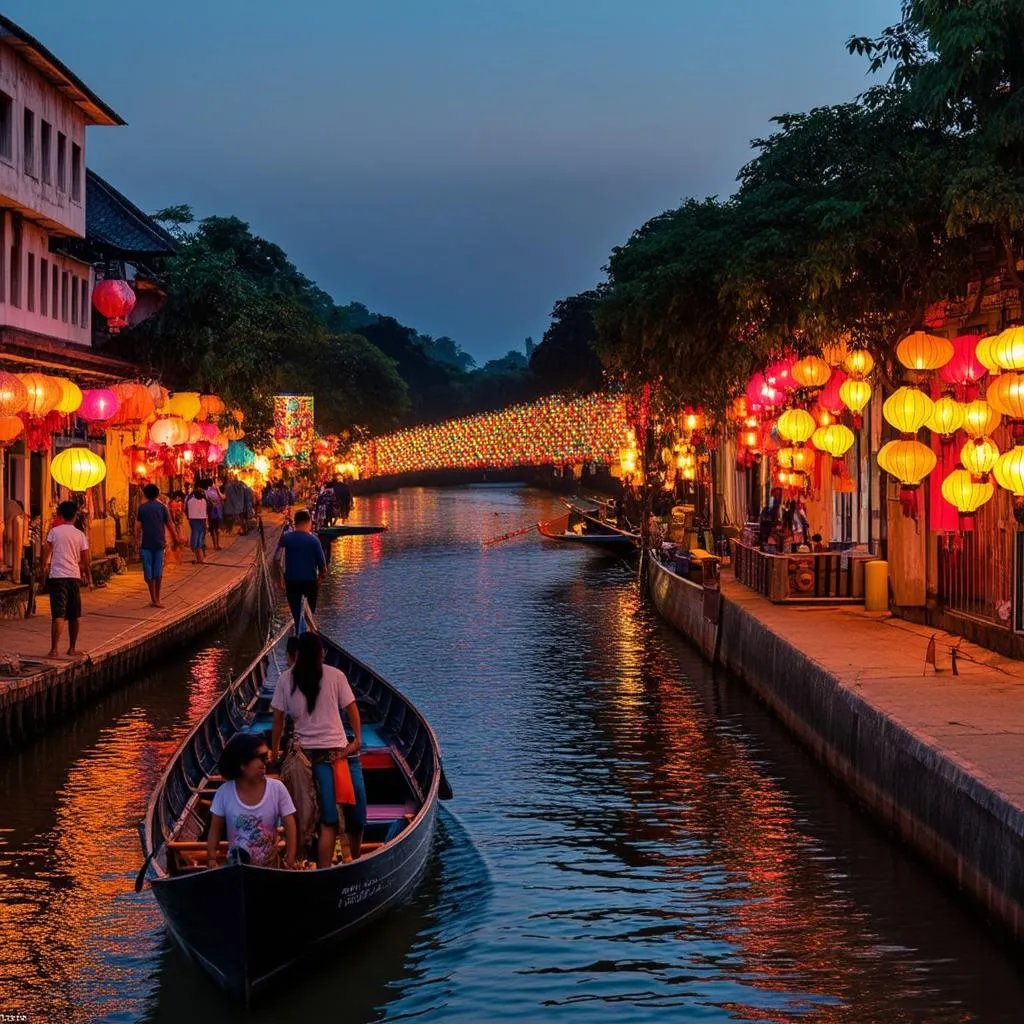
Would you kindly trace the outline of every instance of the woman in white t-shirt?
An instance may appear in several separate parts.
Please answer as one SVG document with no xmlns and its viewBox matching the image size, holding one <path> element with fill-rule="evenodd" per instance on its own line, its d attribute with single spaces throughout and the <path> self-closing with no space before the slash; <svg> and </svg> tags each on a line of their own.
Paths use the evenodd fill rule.
<svg viewBox="0 0 1024 1024">
<path fill-rule="evenodd" d="M 190 526 L 190 546 L 193 553 L 194 563 L 202 563 L 204 559 L 205 538 L 207 529 L 209 508 L 209 501 L 200 482 L 197 478 L 193 491 L 185 501 L 185 514 Z"/>
<path fill-rule="evenodd" d="M 286 849 L 283 867 L 294 868 L 297 849 L 296 809 L 286 787 L 277 779 L 267 779 L 266 774 L 269 752 L 261 735 L 241 733 L 230 738 L 222 753 L 219 766 L 224 781 L 214 796 L 211 809 L 211 822 L 207 842 L 207 864 L 212 868 L 218 865 L 218 845 L 226 827 L 230 862 L 235 860 L 234 851 L 243 851 L 244 855 L 238 859 L 259 866 L 280 867 L 276 830 L 279 819 L 284 825 Z"/>
</svg>

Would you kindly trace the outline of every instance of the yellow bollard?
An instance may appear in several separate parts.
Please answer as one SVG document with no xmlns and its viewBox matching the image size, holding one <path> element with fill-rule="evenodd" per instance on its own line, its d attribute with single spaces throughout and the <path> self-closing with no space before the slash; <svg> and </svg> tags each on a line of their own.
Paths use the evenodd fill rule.
<svg viewBox="0 0 1024 1024">
<path fill-rule="evenodd" d="M 889 606 L 888 597 L 888 562 L 884 560 L 873 560 L 866 563 L 864 567 L 864 579 L 865 611 L 887 611 Z"/>
</svg>

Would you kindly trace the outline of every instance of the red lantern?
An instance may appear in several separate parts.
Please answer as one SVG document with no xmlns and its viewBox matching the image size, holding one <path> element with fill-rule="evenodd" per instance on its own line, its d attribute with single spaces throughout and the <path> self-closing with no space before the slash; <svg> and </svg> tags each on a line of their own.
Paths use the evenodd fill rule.
<svg viewBox="0 0 1024 1024">
<path fill-rule="evenodd" d="M 835 369 L 826 385 L 818 395 L 818 402 L 821 407 L 834 416 L 840 415 L 844 411 L 845 406 L 839 393 L 841 387 L 847 378 L 845 372 L 839 369 Z"/>
<path fill-rule="evenodd" d="M 110 333 L 116 333 L 128 323 L 127 319 L 136 304 L 136 297 L 131 287 L 124 280 L 106 279 L 96 284 L 93 293 L 93 305 L 107 320 Z"/>
<path fill-rule="evenodd" d="M 954 352 L 952 359 L 938 370 L 938 375 L 940 380 L 946 383 L 961 386 L 964 390 L 964 397 L 970 400 L 977 396 L 978 382 L 987 372 L 986 366 L 977 359 L 976 350 L 982 336 L 974 334 L 959 335 L 952 341 Z"/>
</svg>

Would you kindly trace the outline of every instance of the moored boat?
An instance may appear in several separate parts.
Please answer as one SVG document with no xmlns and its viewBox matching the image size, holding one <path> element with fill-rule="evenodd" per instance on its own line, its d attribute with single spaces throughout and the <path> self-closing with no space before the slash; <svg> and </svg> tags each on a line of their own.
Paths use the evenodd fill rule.
<svg viewBox="0 0 1024 1024">
<path fill-rule="evenodd" d="M 330 526 L 322 526 L 316 531 L 322 541 L 331 541 L 342 536 L 348 536 L 378 534 L 386 531 L 387 527 L 383 525 L 365 524 L 342 524 Z"/>
<path fill-rule="evenodd" d="M 146 873 L 172 939 L 224 989 L 249 1004 L 253 995 L 291 967 L 363 927 L 413 895 L 425 869 L 431 848 L 438 800 L 450 797 L 434 732 L 413 704 L 388 682 L 325 637 L 325 662 L 345 671 L 356 697 L 362 721 L 361 761 L 366 782 L 368 810 L 362 857 L 319 870 L 288 870 L 241 864 L 206 868 L 205 838 L 212 797 L 221 781 L 216 766 L 225 742 L 238 731 L 262 732 L 270 728 L 274 649 L 272 644 L 230 686 L 178 749 L 153 793 L 141 829 Z"/>
<path fill-rule="evenodd" d="M 544 538 L 556 541 L 587 546 L 597 549 L 620 553 L 635 550 L 635 544 L 630 538 L 597 522 L 593 522 L 571 511 L 546 523 L 538 522 L 537 529 Z"/>
</svg>

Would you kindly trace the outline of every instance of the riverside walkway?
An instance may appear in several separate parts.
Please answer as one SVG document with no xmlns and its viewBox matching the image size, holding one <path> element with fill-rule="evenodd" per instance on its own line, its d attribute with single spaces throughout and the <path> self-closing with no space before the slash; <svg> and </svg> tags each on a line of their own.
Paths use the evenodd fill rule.
<svg viewBox="0 0 1024 1024">
<path fill-rule="evenodd" d="M 44 729 L 89 698 L 116 683 L 145 664 L 223 621 L 237 601 L 258 582 L 259 534 L 255 529 L 245 536 L 223 536 L 221 551 L 207 550 L 207 562 L 195 566 L 186 547 L 179 565 L 168 553 L 161 598 L 164 608 L 152 608 L 139 564 L 109 579 L 104 587 L 84 591 L 78 658 L 66 657 L 67 634 L 65 629 L 59 657 L 46 657 L 50 647 L 50 610 L 47 595 L 38 596 L 35 615 L 27 619 L 0 619 L 0 652 L 20 656 L 23 670 L 17 677 L 0 676 L 0 748 L 16 744 L 19 740 Z M 266 545 L 272 550 L 277 537 L 279 516 L 266 516 L 265 523 Z"/>
</svg>

